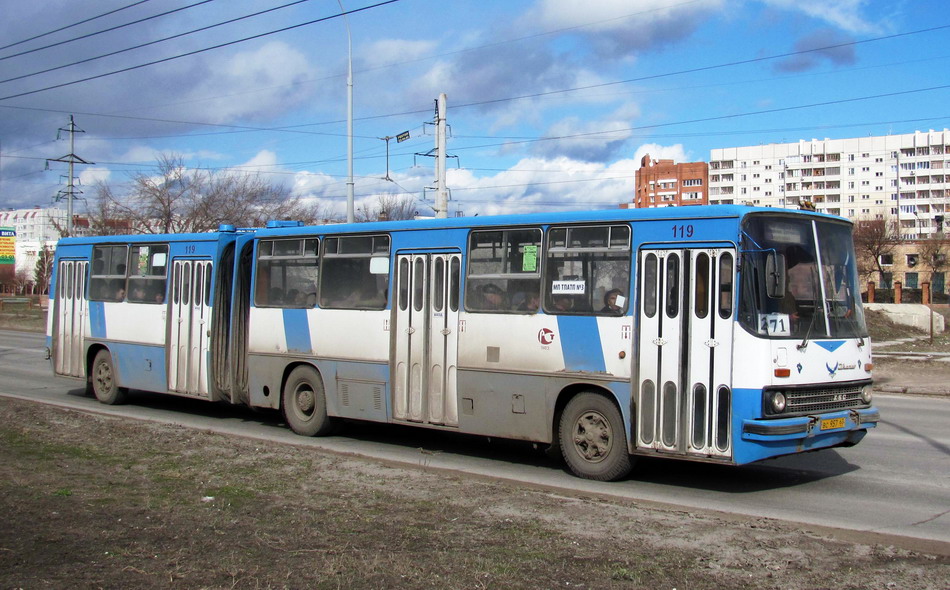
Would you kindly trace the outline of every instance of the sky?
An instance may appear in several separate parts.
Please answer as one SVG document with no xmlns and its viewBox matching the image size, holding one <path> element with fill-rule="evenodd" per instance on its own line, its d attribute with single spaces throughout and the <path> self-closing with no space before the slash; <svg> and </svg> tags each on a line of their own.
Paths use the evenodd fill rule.
<svg viewBox="0 0 950 590">
<path fill-rule="evenodd" d="M 190 168 L 260 175 L 336 216 L 346 213 L 348 29 L 351 37 L 354 105 L 354 189 L 357 207 L 376 204 L 381 194 L 414 199 L 419 214 L 431 214 L 435 192 L 435 101 L 441 92 L 447 94 L 449 215 L 464 215 L 614 208 L 633 199 L 636 170 L 643 155 L 678 161 L 709 161 L 710 149 L 813 139 L 895 134 L 950 127 L 950 7 L 942 0 L 401 0 L 0 0 L 0 208 L 47 207 L 66 186 L 67 164 L 55 161 L 71 154 L 66 128 L 72 115 L 77 129 L 73 154 L 90 164 L 75 166 L 84 198 L 92 202 L 99 182 L 122 195 L 136 175 L 155 175 L 160 157 L 177 156 Z M 399 143 L 394 136 L 409 131 L 410 139 Z"/>
</svg>

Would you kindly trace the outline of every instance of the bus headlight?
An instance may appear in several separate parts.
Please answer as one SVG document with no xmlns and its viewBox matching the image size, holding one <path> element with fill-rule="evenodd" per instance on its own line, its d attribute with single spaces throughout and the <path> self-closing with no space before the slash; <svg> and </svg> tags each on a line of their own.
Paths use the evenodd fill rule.
<svg viewBox="0 0 950 590">
<path fill-rule="evenodd" d="M 861 397 L 862 401 L 866 404 L 871 404 L 873 397 L 872 390 L 871 386 L 863 386 L 861 393 Z"/>
<path fill-rule="evenodd" d="M 770 406 L 771 413 L 776 414 L 781 413 L 785 410 L 786 406 L 786 399 L 784 393 L 777 391 L 772 393 L 770 397 Z"/>
</svg>

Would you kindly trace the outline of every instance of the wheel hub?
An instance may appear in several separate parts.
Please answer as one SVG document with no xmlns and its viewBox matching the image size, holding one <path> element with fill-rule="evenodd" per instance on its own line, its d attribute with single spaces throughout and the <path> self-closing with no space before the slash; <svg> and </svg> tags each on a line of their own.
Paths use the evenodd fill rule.
<svg viewBox="0 0 950 590">
<path fill-rule="evenodd" d="M 299 411 L 304 414 L 308 415 L 313 412 L 315 405 L 315 397 L 313 391 L 309 389 L 301 389 L 297 391 L 296 400 L 296 404 Z"/>
<path fill-rule="evenodd" d="M 587 412 L 579 417 L 575 425 L 573 443 L 579 454 L 587 461 L 596 463 L 605 459 L 610 450 L 612 442 L 612 434 L 609 423 L 605 417 L 597 412 Z"/>
</svg>

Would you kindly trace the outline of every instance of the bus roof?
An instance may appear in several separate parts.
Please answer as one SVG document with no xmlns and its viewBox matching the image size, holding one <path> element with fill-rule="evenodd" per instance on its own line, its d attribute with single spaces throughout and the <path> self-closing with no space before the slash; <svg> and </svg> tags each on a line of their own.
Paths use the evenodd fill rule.
<svg viewBox="0 0 950 590">
<path fill-rule="evenodd" d="M 619 209 L 536 213 L 508 215 L 466 217 L 439 219 L 432 218 L 411 220 L 370 222 L 354 224 L 330 224 L 326 225 L 271 228 L 256 231 L 258 237 L 269 237 L 313 233 L 330 234 L 358 232 L 363 233 L 410 230 L 447 229 L 559 224 L 570 223 L 643 221 L 656 220 L 715 219 L 738 218 L 754 213 L 805 215 L 847 221 L 843 218 L 815 212 L 739 205 L 704 205 L 698 206 L 633 209 Z"/>
<path fill-rule="evenodd" d="M 313 234 L 373 233 L 391 231 L 472 228 L 500 226 L 537 225 L 572 223 L 615 222 L 660 220 L 715 219 L 739 218 L 749 214 L 765 213 L 779 215 L 804 215 L 837 220 L 850 223 L 847 219 L 822 213 L 800 210 L 758 207 L 739 205 L 699 205 L 692 206 L 628 209 L 616 209 L 463 217 L 440 219 L 433 218 L 410 220 L 369 222 L 352 224 L 344 223 L 307 226 L 289 222 L 278 222 L 275 227 L 236 230 L 231 226 L 222 226 L 219 231 L 203 233 L 114 235 L 64 238 L 59 241 L 60 245 L 103 244 L 120 242 L 132 243 L 229 241 L 240 235 L 252 233 L 262 237 Z"/>
</svg>

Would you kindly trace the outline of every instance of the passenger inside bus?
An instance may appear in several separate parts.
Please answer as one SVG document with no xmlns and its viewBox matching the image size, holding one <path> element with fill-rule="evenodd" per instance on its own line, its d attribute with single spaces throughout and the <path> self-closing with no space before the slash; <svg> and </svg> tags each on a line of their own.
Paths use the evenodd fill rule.
<svg viewBox="0 0 950 590">
<path fill-rule="evenodd" d="M 556 295 L 553 299 L 554 312 L 569 312 L 574 310 L 575 302 L 573 297 L 566 295 Z"/>
<path fill-rule="evenodd" d="M 601 309 L 601 313 L 607 313 L 619 315 L 623 312 L 623 306 L 624 300 L 621 290 L 615 288 L 606 292 L 604 296 L 604 307 Z"/>
<path fill-rule="evenodd" d="M 496 285 L 492 283 L 488 283 L 481 288 L 480 293 L 481 302 L 478 308 L 486 310 L 500 310 L 506 307 L 504 303 L 505 297 L 504 292 Z"/>
<path fill-rule="evenodd" d="M 540 306 L 540 295 L 536 292 L 528 292 L 521 295 L 522 302 L 514 308 L 518 311 L 523 311 L 533 313 L 537 312 Z"/>
</svg>

